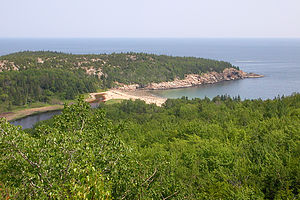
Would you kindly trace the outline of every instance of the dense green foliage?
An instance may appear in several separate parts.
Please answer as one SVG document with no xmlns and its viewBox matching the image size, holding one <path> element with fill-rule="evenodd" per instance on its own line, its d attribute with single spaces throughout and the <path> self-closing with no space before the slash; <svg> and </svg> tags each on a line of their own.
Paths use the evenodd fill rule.
<svg viewBox="0 0 300 200">
<path fill-rule="evenodd" d="M 31 198 L 42 199 L 48 197 L 60 199 L 102 199 L 249 199 L 300 199 L 300 95 L 296 94 L 291 96 L 272 100 L 246 100 L 242 101 L 238 98 L 233 99 L 226 96 L 216 97 L 212 100 L 206 99 L 189 100 L 185 98 L 174 100 L 167 100 L 163 107 L 148 105 L 141 101 L 124 101 L 120 104 L 108 105 L 102 104 L 99 109 L 92 110 L 81 100 L 77 105 L 67 106 L 62 115 L 39 125 L 34 130 L 25 132 L 2 120 L 0 126 L 0 183 L 2 194 L 17 199 Z"/>
<path fill-rule="evenodd" d="M 138 150 L 140 156 L 138 159 L 151 169 L 158 168 L 160 173 L 153 185 L 156 193 L 167 194 L 178 192 L 177 198 L 200 199 L 286 199 L 299 198 L 300 184 L 300 94 L 289 97 L 266 101 L 258 100 L 249 100 L 241 101 L 237 98 L 233 100 L 225 96 L 217 97 L 212 100 L 206 99 L 187 100 L 184 98 L 180 100 L 168 100 L 162 109 L 152 105 L 146 105 L 140 101 L 133 102 L 129 101 L 113 106 L 104 106 L 108 117 L 116 122 L 126 121 L 126 129 L 120 137 L 128 144 Z"/>
<path fill-rule="evenodd" d="M 31 69 L 20 71 L 7 71 L 0 73 L 0 111 L 10 110 L 8 109 L 13 105 L 22 105 L 29 104 L 35 102 L 50 102 L 51 98 L 55 97 L 59 99 L 74 99 L 75 96 L 83 93 L 92 92 L 96 91 L 97 85 L 97 79 L 94 77 L 86 75 L 82 70 L 77 70 L 73 71 L 62 69 L 52 69 Z"/>
</svg>

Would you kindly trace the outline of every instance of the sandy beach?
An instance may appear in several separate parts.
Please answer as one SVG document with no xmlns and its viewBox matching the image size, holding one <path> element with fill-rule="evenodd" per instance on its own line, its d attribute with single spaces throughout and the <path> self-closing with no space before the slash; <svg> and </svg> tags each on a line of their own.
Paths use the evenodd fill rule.
<svg viewBox="0 0 300 200">
<path fill-rule="evenodd" d="M 89 101 L 94 100 L 96 99 L 95 95 L 100 95 L 100 94 L 104 96 L 106 101 L 114 99 L 118 99 L 133 100 L 139 99 L 144 101 L 148 104 L 150 104 L 152 103 L 157 105 L 160 106 L 168 99 L 152 95 L 151 93 L 145 90 L 136 90 L 128 91 L 122 90 L 112 89 L 105 92 L 97 93 L 92 93 L 91 92 Z"/>
</svg>

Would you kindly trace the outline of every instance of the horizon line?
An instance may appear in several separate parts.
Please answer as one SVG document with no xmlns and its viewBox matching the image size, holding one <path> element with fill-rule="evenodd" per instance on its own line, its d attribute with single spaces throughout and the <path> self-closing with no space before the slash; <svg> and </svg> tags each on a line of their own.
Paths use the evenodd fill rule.
<svg viewBox="0 0 300 200">
<path fill-rule="evenodd" d="M 1 37 L 0 35 L 0 39 L 300 39 L 300 35 L 299 37 Z"/>
</svg>

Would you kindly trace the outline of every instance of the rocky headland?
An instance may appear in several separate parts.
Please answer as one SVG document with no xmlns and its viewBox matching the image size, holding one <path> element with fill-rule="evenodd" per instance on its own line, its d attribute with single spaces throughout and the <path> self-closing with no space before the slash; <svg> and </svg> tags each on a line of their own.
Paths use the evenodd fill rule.
<svg viewBox="0 0 300 200">
<path fill-rule="evenodd" d="M 184 79 L 179 79 L 177 77 L 174 81 L 155 83 L 151 83 L 143 87 L 141 85 L 137 84 L 133 84 L 129 85 L 121 84 L 116 89 L 130 91 L 139 89 L 139 90 L 143 89 L 144 90 L 156 90 L 169 89 L 184 88 L 202 85 L 207 84 L 212 84 L 224 81 L 236 80 L 248 78 L 259 78 L 264 76 L 252 73 L 248 73 L 241 70 L 239 70 L 232 68 L 225 68 L 222 73 L 215 72 L 211 72 L 200 74 L 190 74 L 186 75 Z"/>
</svg>

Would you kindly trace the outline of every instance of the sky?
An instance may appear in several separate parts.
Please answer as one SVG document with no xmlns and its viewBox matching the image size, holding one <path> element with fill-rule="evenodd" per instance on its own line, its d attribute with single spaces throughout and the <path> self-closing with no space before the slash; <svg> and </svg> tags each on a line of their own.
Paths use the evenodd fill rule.
<svg viewBox="0 0 300 200">
<path fill-rule="evenodd" d="M 232 38 L 237 37 L 267 37 L 276 38 L 281 37 L 286 38 L 293 37 L 291 38 L 300 37 L 300 0 L 0 0 L 0 37 L 45 38 L 112 38 L 116 37 L 120 38 L 177 38 L 228 37 Z"/>
</svg>

